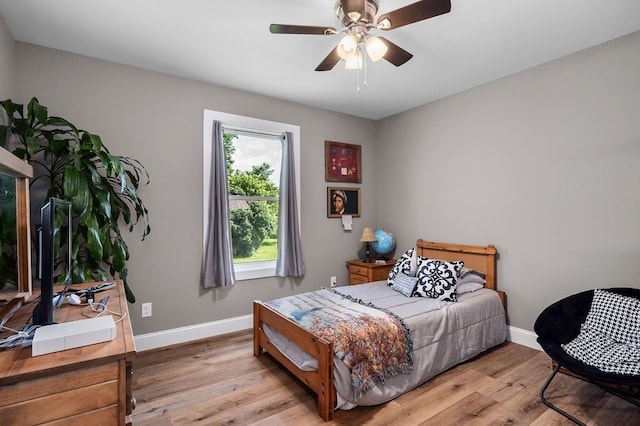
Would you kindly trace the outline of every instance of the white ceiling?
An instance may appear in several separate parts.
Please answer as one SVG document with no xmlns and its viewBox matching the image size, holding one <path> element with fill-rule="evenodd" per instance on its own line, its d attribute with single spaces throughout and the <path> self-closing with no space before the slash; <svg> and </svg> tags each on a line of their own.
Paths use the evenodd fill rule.
<svg viewBox="0 0 640 426">
<path fill-rule="evenodd" d="M 398 68 L 385 61 L 367 64 L 367 86 L 363 85 L 364 73 L 360 73 L 361 90 L 357 92 L 357 72 L 345 70 L 341 62 L 329 72 L 314 72 L 315 68 L 339 41 L 340 36 L 270 35 L 268 28 L 271 23 L 311 25 L 341 27 L 334 13 L 334 0 L 0 0 L 0 12 L 15 40 L 44 46 L 261 94 L 326 109 L 373 119 L 379 119 L 476 86 L 627 34 L 640 30 L 640 0 L 453 0 L 451 13 L 383 33 L 385 37 L 414 54 L 414 58 Z M 379 14 L 407 5 L 414 0 L 380 0 Z"/>
</svg>

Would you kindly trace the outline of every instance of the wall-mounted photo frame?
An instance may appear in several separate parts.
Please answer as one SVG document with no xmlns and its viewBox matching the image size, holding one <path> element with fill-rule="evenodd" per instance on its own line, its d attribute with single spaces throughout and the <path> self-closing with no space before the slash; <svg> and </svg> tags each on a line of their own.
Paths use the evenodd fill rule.
<svg viewBox="0 0 640 426">
<path fill-rule="evenodd" d="M 331 141 L 325 141 L 325 180 L 328 182 L 339 182 L 362 183 L 361 160 L 361 146 L 357 145 Z"/>
<path fill-rule="evenodd" d="M 332 218 L 339 218 L 343 215 L 351 215 L 355 217 L 359 217 L 361 213 L 361 197 L 360 188 L 327 187 L 327 217 Z"/>
</svg>

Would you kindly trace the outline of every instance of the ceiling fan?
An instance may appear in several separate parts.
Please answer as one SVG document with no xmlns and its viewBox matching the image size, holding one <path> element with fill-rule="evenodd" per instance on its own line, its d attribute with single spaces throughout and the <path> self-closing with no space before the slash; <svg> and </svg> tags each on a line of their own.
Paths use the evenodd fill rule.
<svg viewBox="0 0 640 426">
<path fill-rule="evenodd" d="M 372 30 L 390 30 L 443 14 L 448 13 L 451 9 L 450 0 L 422 0 L 387 13 L 377 16 L 379 1 L 375 0 L 338 0 L 335 5 L 336 15 L 344 27 L 339 31 L 333 27 L 278 24 L 270 24 L 270 33 L 277 34 L 334 35 L 341 33 L 346 33 L 339 43 L 324 59 L 314 71 L 329 71 L 343 58 L 346 69 L 362 69 L 363 48 L 371 60 L 375 62 L 383 58 L 394 65 L 399 66 L 411 59 L 413 55 L 385 38 L 368 34 Z"/>
</svg>

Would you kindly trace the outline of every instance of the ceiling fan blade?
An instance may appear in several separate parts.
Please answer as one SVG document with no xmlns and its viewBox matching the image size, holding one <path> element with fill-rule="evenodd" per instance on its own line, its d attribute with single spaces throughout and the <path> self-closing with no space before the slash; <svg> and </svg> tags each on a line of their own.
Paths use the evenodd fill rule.
<svg viewBox="0 0 640 426">
<path fill-rule="evenodd" d="M 341 59 L 337 52 L 337 47 L 332 50 L 316 68 L 315 71 L 328 71 L 332 69 Z"/>
<path fill-rule="evenodd" d="M 271 24 L 269 28 L 270 32 L 274 34 L 299 34 L 322 35 L 329 35 L 336 34 L 337 30 L 333 27 L 311 26 L 296 25 L 278 24 Z"/>
<path fill-rule="evenodd" d="M 402 65 L 411 59 L 414 56 L 399 46 L 391 42 L 387 39 L 383 37 L 377 37 L 387 46 L 388 49 L 383 58 L 397 67 Z"/>
<path fill-rule="evenodd" d="M 381 29 L 386 30 L 390 30 L 433 17 L 450 12 L 451 8 L 451 4 L 450 0 L 422 0 L 379 16 L 376 21 L 378 25 L 382 24 Z M 388 24 L 383 23 L 387 20 Z"/>
<path fill-rule="evenodd" d="M 355 15 L 350 15 L 356 13 L 358 14 L 356 19 L 351 18 L 356 21 L 360 17 L 365 16 L 365 0 L 341 0 L 341 5 L 345 16 L 355 17 Z"/>
</svg>

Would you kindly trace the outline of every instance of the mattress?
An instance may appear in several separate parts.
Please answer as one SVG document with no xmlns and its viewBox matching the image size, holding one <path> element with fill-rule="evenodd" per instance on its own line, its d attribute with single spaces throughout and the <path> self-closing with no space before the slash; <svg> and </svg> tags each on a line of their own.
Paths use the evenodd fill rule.
<svg viewBox="0 0 640 426">
<path fill-rule="evenodd" d="M 483 289 L 458 295 L 458 302 L 447 302 L 434 299 L 415 297 L 406 297 L 389 287 L 385 281 L 379 281 L 374 283 L 335 288 L 340 293 L 387 310 L 403 319 L 411 331 L 413 339 L 413 358 L 414 366 L 411 374 L 400 374 L 386 379 L 384 384 L 378 384 L 356 401 L 353 397 L 349 368 L 339 358 L 334 356 L 334 383 L 337 395 L 337 408 L 348 409 L 360 405 L 374 405 L 386 402 L 418 386 L 438 374 L 461 362 L 465 361 L 488 349 L 505 341 L 507 332 L 504 308 L 496 292 L 488 289 Z M 278 349 L 301 369 L 309 371 L 317 369 L 317 361 L 292 342 L 285 338 L 265 324 L 264 330 L 270 340 Z"/>
</svg>

